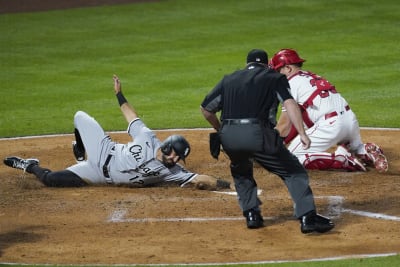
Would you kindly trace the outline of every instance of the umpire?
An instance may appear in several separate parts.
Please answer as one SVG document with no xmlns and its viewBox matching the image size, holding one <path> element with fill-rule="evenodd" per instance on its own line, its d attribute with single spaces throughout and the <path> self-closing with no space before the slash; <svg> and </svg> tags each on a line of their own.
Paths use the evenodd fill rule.
<svg viewBox="0 0 400 267">
<path fill-rule="evenodd" d="M 277 108 L 280 103 L 285 107 L 291 121 L 298 131 L 305 149 L 310 146 L 310 140 L 305 133 L 301 116 L 298 106 L 289 92 L 290 87 L 286 77 L 268 68 L 268 56 L 264 50 L 254 49 L 247 54 L 247 65 L 242 69 L 225 76 L 204 99 L 201 105 L 201 111 L 206 120 L 217 130 L 223 149 L 231 161 L 230 168 L 238 195 L 239 204 L 247 223 L 247 227 L 252 229 L 263 227 L 264 223 L 259 207 L 262 203 L 257 196 L 257 185 L 253 175 L 253 159 L 268 171 L 279 176 L 286 185 L 295 205 L 295 215 L 300 221 L 302 233 L 318 232 L 322 233 L 330 230 L 335 226 L 330 219 L 317 214 L 313 194 L 309 184 L 309 178 L 305 169 L 294 155 L 287 150 L 275 129 Z M 215 114 L 221 112 L 220 120 Z"/>
</svg>

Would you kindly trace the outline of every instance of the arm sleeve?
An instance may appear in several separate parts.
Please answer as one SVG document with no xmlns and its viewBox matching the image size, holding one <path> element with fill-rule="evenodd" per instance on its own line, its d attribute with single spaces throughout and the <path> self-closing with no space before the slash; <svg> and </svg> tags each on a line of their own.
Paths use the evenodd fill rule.
<svg viewBox="0 0 400 267">
<path fill-rule="evenodd" d="M 170 173 L 165 179 L 165 181 L 169 182 L 173 182 L 177 183 L 182 187 L 191 182 L 198 174 L 189 171 L 179 164 L 177 164 L 171 168 L 169 168 Z"/>
<path fill-rule="evenodd" d="M 289 99 L 293 99 L 293 98 L 290 92 L 290 87 L 289 83 L 287 79 L 284 75 L 281 75 L 277 80 L 276 88 L 277 96 L 280 102 L 282 103 L 286 100 Z"/>
<path fill-rule="evenodd" d="M 127 130 L 128 134 L 133 138 L 139 136 L 143 133 L 150 133 L 150 135 L 155 135 L 152 130 L 147 127 L 140 118 L 136 118 L 129 123 Z"/>
<path fill-rule="evenodd" d="M 217 112 L 221 110 L 222 108 L 221 103 L 222 105 L 222 88 L 223 88 L 222 84 L 223 80 L 221 80 L 207 96 L 206 96 L 201 104 L 201 107 L 210 112 L 216 113 Z"/>
</svg>

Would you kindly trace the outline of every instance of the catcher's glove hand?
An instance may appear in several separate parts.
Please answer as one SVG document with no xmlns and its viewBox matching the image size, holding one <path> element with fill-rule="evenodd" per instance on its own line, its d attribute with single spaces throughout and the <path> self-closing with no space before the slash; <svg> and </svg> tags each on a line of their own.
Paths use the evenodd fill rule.
<svg viewBox="0 0 400 267">
<path fill-rule="evenodd" d="M 221 149 L 221 144 L 219 134 L 218 132 L 213 132 L 209 134 L 209 138 L 210 154 L 211 154 L 213 158 L 218 159 Z"/>
</svg>

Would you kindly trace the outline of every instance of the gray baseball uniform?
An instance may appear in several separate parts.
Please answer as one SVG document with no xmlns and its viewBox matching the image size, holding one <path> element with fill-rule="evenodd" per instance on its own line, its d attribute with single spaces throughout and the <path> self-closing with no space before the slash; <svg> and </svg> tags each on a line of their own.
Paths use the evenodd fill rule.
<svg viewBox="0 0 400 267">
<path fill-rule="evenodd" d="M 128 134 L 132 137 L 132 141 L 126 144 L 122 144 L 112 141 L 95 119 L 83 111 L 79 111 L 75 114 L 74 121 L 75 127 L 80 133 L 87 155 L 87 160 L 66 168 L 74 173 L 90 184 L 125 184 L 142 187 L 152 185 L 170 183 L 174 183 L 183 186 L 193 180 L 197 175 L 186 170 L 181 165 L 177 164 L 171 168 L 168 168 L 160 161 L 156 157 L 157 152 L 160 147 L 161 143 L 153 131 L 148 128 L 139 118 L 130 122 L 127 130 Z"/>
</svg>

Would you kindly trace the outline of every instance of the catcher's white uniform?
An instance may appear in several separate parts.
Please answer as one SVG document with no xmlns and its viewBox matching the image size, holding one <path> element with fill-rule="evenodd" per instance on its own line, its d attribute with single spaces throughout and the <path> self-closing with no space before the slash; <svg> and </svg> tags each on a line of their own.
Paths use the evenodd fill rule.
<svg viewBox="0 0 400 267">
<path fill-rule="evenodd" d="M 311 141 L 311 146 L 306 151 L 303 147 L 299 136 L 295 137 L 298 131 L 292 126 L 288 132 L 291 125 L 290 120 L 285 112 L 282 113 L 276 128 L 285 136 L 284 141 L 286 144 L 290 143 L 289 150 L 297 156 L 301 163 L 308 169 L 343 169 L 351 171 L 361 170 L 366 171 L 365 165 L 373 165 L 378 171 L 383 172 L 388 170 L 388 162 L 380 147 L 373 143 L 369 143 L 363 144 L 361 141 L 359 125 L 355 115 L 346 101 L 336 90 L 335 87 L 322 77 L 313 73 L 301 69 L 304 61 L 295 50 L 285 48 L 277 52 L 271 59 L 269 63 L 270 67 L 288 77 L 292 95 L 301 108 L 304 122 L 309 129 L 306 132 Z M 325 151 L 335 145 L 339 145 L 334 153 L 328 153 Z M 289 142 L 294 138 L 292 143 Z"/>
<path fill-rule="evenodd" d="M 326 166 L 353 170 L 354 166 L 351 166 L 355 162 L 347 162 L 355 159 L 351 157 L 348 151 L 342 147 L 338 147 L 334 154 L 325 151 L 334 146 L 340 144 L 344 144 L 352 153 L 363 155 L 367 153 L 364 145 L 361 140 L 359 124 L 355 115 L 344 98 L 336 91 L 335 87 L 322 77 L 307 71 L 300 70 L 294 75 L 288 78 L 293 98 L 306 109 L 309 118 L 313 125 L 305 131 L 311 140 L 311 145 L 309 149 L 305 150 L 298 135 L 290 144 L 288 149 L 298 157 L 301 163 L 306 166 L 310 164 L 309 168 L 322 168 Z M 364 170 L 362 165 L 354 167 L 359 169 Z"/>
<path fill-rule="evenodd" d="M 128 184 L 134 186 L 145 186 L 169 183 L 177 183 L 182 186 L 188 183 L 198 175 L 188 171 L 178 164 L 173 167 L 168 168 L 160 161 L 156 158 L 156 154 L 161 145 L 160 141 L 152 131 L 138 118 L 130 122 L 127 130 L 128 134 L 132 137 L 132 141 L 126 144 L 122 144 L 112 141 L 95 119 L 84 112 L 79 111 L 75 114 L 74 121 L 75 128 L 79 130 L 87 155 L 87 160 L 76 164 L 66 169 L 73 172 L 90 184 Z"/>
</svg>

